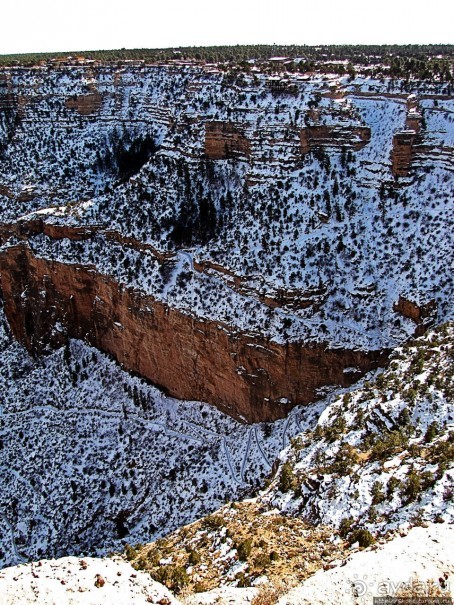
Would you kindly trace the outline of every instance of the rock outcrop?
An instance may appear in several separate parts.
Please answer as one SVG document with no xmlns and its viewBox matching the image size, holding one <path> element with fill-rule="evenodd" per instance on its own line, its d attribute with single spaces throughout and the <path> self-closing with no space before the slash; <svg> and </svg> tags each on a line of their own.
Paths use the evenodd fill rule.
<svg viewBox="0 0 454 605">
<path fill-rule="evenodd" d="M 85 95 L 75 95 L 67 99 L 65 103 L 66 108 L 76 110 L 80 114 L 85 116 L 90 115 L 97 112 L 101 108 L 102 104 L 102 95 L 100 95 L 98 91 L 94 91 Z"/>
<path fill-rule="evenodd" d="M 407 111 L 405 125 L 405 129 L 394 134 L 393 139 L 393 144 L 391 156 L 392 165 L 391 169 L 394 177 L 404 177 L 408 176 L 413 161 L 417 152 L 416 146 L 421 144 L 422 139 L 421 135 L 422 121 L 422 115 L 419 110 L 418 98 L 414 95 L 410 95 L 407 99 L 406 105 Z"/>
<path fill-rule="evenodd" d="M 308 126 L 300 130 L 301 149 L 303 154 L 309 153 L 314 147 L 338 147 L 347 146 L 357 151 L 369 143 L 371 136 L 371 132 L 369 127 L 355 127 L 333 126 L 322 125 L 318 126 Z"/>
<path fill-rule="evenodd" d="M 394 177 L 406 177 L 409 173 L 412 160 L 413 161 L 415 153 L 414 146 L 418 139 L 418 134 L 412 130 L 404 130 L 404 131 L 396 133 L 393 138 L 393 145 L 391 158 L 392 162 L 392 173 Z"/>
<path fill-rule="evenodd" d="M 437 313 L 437 306 L 436 301 L 432 299 L 425 303 L 419 304 L 400 295 L 397 303 L 395 303 L 393 307 L 394 311 L 399 313 L 405 317 L 414 321 L 418 326 L 416 330 L 416 335 L 419 336 L 425 333 L 425 332 L 435 321 Z"/>
<path fill-rule="evenodd" d="M 206 123 L 205 148 L 205 153 L 207 158 L 213 160 L 229 159 L 240 156 L 243 157 L 249 157 L 250 153 L 250 144 L 248 140 L 244 135 L 239 126 L 230 122 L 212 121 Z"/>
<path fill-rule="evenodd" d="M 228 326 L 191 317 L 153 298 L 120 286 L 110 277 L 99 274 L 92 267 L 71 265 L 36 257 L 25 242 L 4 249 L 0 255 L 1 292 L 5 302 L 4 308 L 14 334 L 29 350 L 39 353 L 64 344 L 68 338 L 80 338 L 111 354 L 128 370 L 135 372 L 161 386 L 172 396 L 188 400 L 197 399 L 209 402 L 235 417 L 251 422 L 272 420 L 283 416 L 295 405 L 308 403 L 316 398 L 318 389 L 330 385 L 347 385 L 385 360 L 385 353 L 327 349 L 322 345 L 291 343 L 280 345 L 265 338 L 232 330 Z"/>
</svg>

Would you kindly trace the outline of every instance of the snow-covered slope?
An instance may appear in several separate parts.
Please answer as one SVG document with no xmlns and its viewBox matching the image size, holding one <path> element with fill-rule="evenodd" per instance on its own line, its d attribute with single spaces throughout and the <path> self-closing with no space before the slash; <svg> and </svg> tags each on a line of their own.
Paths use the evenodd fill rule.
<svg viewBox="0 0 454 605">
<path fill-rule="evenodd" d="M 326 570 L 321 569 L 302 583 L 289 591 L 278 600 L 279 605 L 366 605 L 374 597 L 392 596 L 449 597 L 451 588 L 450 578 L 454 572 L 452 556 L 453 526 L 431 524 L 427 527 L 417 527 L 410 530 L 407 535 L 353 554 L 331 566 Z M 57 603 L 63 605 L 101 605 L 108 602 L 130 605 L 150 603 L 172 605 L 180 602 L 162 585 L 152 580 L 148 574 L 137 570 L 120 558 L 102 559 L 68 557 L 57 560 L 45 560 L 0 570 L 0 605 L 24 605 Z M 185 597 L 182 602 L 192 605 L 208 605 L 219 602 L 244 603 L 254 602 L 271 604 L 274 600 L 263 599 L 265 595 L 277 595 L 285 589 L 272 590 L 263 578 L 262 584 L 249 588 L 226 586 Z"/>
<path fill-rule="evenodd" d="M 365 605 L 372 602 L 372 597 L 399 596 L 427 598 L 437 596 L 447 598 L 451 596 L 454 565 L 452 554 L 452 546 L 454 538 L 454 529 L 452 525 L 431 525 L 427 527 L 415 527 L 404 537 L 397 537 L 393 540 L 376 548 L 354 554 L 339 566 L 327 571 L 321 570 L 277 601 L 280 605 Z"/>
<path fill-rule="evenodd" d="M 0 605 L 105 605 L 110 603 L 118 605 L 143 605 L 151 603 L 163 605 L 177 605 L 178 601 L 165 587 L 152 580 L 149 575 L 137 571 L 121 558 L 105 559 L 66 557 L 58 560 L 41 560 L 33 563 L 7 568 L 0 572 Z"/>
<path fill-rule="evenodd" d="M 360 387 L 333 398 L 322 414 L 313 430 L 304 432 L 293 440 L 291 447 L 282 453 L 280 471 L 271 486 L 261 497 L 261 501 L 268 506 L 321 523 L 338 527 L 342 535 L 354 543 L 362 529 L 376 534 L 426 521 L 453 522 L 454 464 L 453 344 L 454 328 L 452 324 L 446 324 L 394 351 L 388 368 L 365 381 Z"/>
<path fill-rule="evenodd" d="M 312 424 L 322 408 L 318 406 L 295 412 L 290 419 L 272 424 L 246 426 L 222 414 L 215 408 L 199 402 L 181 402 L 167 397 L 138 378 L 130 376 L 106 356 L 79 341 L 71 341 L 69 346 L 41 359 L 34 359 L 12 338 L 0 310 L 0 566 L 50 556 L 123 550 L 124 544 L 148 541 L 219 507 L 227 500 L 238 499 L 244 491 L 259 484 L 268 473 L 274 460 L 289 438 L 308 423 Z"/>
<path fill-rule="evenodd" d="M 387 369 L 370 375 L 357 387 L 332 394 L 320 403 L 322 409 L 317 421 L 292 439 L 290 446 L 281 453 L 279 466 L 256 498 L 223 507 L 208 517 L 178 530 L 155 543 L 127 551 L 136 569 L 148 569 L 154 578 L 175 589 L 172 569 L 184 570 L 183 581 L 179 588 L 194 593 L 187 601 L 193 604 L 214 602 L 216 597 L 232 588 L 256 587 L 257 603 L 270 603 L 292 585 L 301 585 L 283 599 L 281 603 L 367 603 L 371 596 L 384 596 L 384 586 L 394 593 L 417 581 L 435 580 L 435 589 L 444 590 L 452 570 L 451 544 L 452 540 L 454 477 L 453 432 L 454 417 L 453 392 L 453 324 L 446 324 L 396 350 Z M 251 596 L 239 591 L 238 603 Z"/>
</svg>

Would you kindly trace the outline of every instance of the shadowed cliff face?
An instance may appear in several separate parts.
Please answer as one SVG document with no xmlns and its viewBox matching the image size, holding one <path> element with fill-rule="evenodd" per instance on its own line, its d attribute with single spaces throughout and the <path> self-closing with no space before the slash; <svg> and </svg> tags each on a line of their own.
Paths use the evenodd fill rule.
<svg viewBox="0 0 454 605">
<path fill-rule="evenodd" d="M 217 160 L 238 157 L 248 157 L 250 154 L 250 143 L 240 130 L 237 125 L 227 122 L 207 122 L 206 126 L 205 143 L 205 153 L 207 157 L 212 160 Z"/>
<path fill-rule="evenodd" d="M 122 365 L 161 386 L 172 396 L 189 400 L 195 399 L 207 401 L 233 416 L 251 422 L 274 420 L 285 415 L 293 406 L 310 402 L 317 397 L 317 389 L 333 384 L 346 386 L 365 372 L 378 366 L 385 358 L 383 353 L 325 349 L 322 345 L 312 346 L 293 343 L 282 346 L 263 338 L 230 331 L 228 327 L 218 323 L 194 319 L 150 297 L 121 287 L 110 278 L 100 274 L 90 267 L 70 265 L 36 258 L 25 243 L 5 248 L 0 256 L 1 288 L 7 316 L 14 334 L 29 350 L 38 353 L 63 345 L 69 337 L 83 339 L 114 356 Z"/>
</svg>

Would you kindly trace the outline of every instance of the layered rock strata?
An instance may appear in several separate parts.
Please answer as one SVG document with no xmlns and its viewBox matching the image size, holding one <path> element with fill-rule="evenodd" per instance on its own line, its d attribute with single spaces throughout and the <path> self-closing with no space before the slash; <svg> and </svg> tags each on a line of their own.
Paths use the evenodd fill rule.
<svg viewBox="0 0 454 605">
<path fill-rule="evenodd" d="M 309 153 L 315 147 L 336 147 L 349 146 L 356 150 L 359 150 L 369 143 L 371 136 L 371 131 L 369 127 L 350 127 L 321 125 L 319 126 L 308 126 L 300 130 L 301 149 L 303 154 Z"/>
<path fill-rule="evenodd" d="M 424 303 L 419 304 L 400 295 L 398 301 L 394 304 L 393 309 L 405 317 L 414 321 L 417 325 L 415 335 L 420 336 L 426 332 L 427 328 L 435 323 L 437 312 L 437 305 L 435 300 L 430 300 Z"/>
<path fill-rule="evenodd" d="M 240 127 L 230 122 L 214 121 L 206 122 L 205 149 L 205 154 L 208 159 L 215 160 L 228 159 L 240 156 L 245 157 L 249 157 L 250 153 L 250 143 L 242 132 Z"/>
<path fill-rule="evenodd" d="M 101 108 L 102 104 L 102 95 L 100 95 L 98 91 L 94 91 L 90 93 L 85 95 L 75 95 L 65 101 L 66 108 L 76 110 L 80 114 L 85 116 L 90 115 L 97 112 Z"/>
<path fill-rule="evenodd" d="M 264 337 L 243 333 L 220 323 L 193 318 L 150 297 L 121 286 L 108 276 L 100 274 L 91 267 L 66 264 L 36 257 L 26 242 L 5 248 L 0 255 L 1 292 L 5 302 L 5 311 L 14 334 L 29 350 L 39 353 L 64 344 L 68 338 L 80 338 L 111 354 L 128 370 L 135 372 L 161 386 L 172 396 L 189 400 L 196 399 L 209 402 L 235 417 L 251 422 L 274 420 L 285 415 L 295 405 L 308 403 L 316 398 L 318 390 L 329 385 L 349 385 L 363 373 L 378 366 L 385 358 L 384 352 L 368 351 L 330 350 L 321 345 L 294 343 L 280 345 Z"/>
</svg>

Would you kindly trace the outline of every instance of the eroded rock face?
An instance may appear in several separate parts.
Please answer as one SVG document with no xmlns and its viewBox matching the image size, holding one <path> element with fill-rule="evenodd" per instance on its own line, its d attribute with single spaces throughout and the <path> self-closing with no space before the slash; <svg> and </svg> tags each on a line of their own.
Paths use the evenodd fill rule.
<svg viewBox="0 0 454 605">
<path fill-rule="evenodd" d="M 428 327 L 434 323 L 437 313 L 437 306 L 436 301 L 432 299 L 423 304 L 418 304 L 401 295 L 400 295 L 397 303 L 394 304 L 394 311 L 399 313 L 405 317 L 412 320 L 417 324 L 417 328 L 415 334 L 419 336 L 425 333 Z"/>
<path fill-rule="evenodd" d="M 309 126 L 300 130 L 301 149 L 304 154 L 308 153 L 315 147 L 337 147 L 348 146 L 358 150 L 365 146 L 370 140 L 371 136 L 371 131 L 369 127 L 349 127 L 320 125 L 322 126 Z"/>
<path fill-rule="evenodd" d="M 67 99 L 65 103 L 66 108 L 75 110 L 82 115 L 90 115 L 97 112 L 101 108 L 102 104 L 102 95 L 98 91 L 94 91 L 85 95 L 75 95 Z"/>
<path fill-rule="evenodd" d="M 416 132 L 411 130 L 396 133 L 393 138 L 393 145 L 391 158 L 392 162 L 392 172 L 394 177 L 404 177 L 408 175 L 415 153 L 414 148 L 416 141 L 417 143 L 418 136 Z"/>
<path fill-rule="evenodd" d="M 238 126 L 230 122 L 212 121 L 206 123 L 205 148 L 205 153 L 207 158 L 213 160 L 229 159 L 235 157 L 242 156 L 247 158 L 250 154 L 250 144 L 247 138 L 243 134 Z"/>
<path fill-rule="evenodd" d="M 5 302 L 5 310 L 15 336 L 30 350 L 39 353 L 64 344 L 69 337 L 82 339 L 111 354 L 129 370 L 136 372 L 164 388 L 170 395 L 187 400 L 198 399 L 214 404 L 231 415 L 251 422 L 272 420 L 284 416 L 294 405 L 307 403 L 317 398 L 317 389 L 333 384 L 346 386 L 385 360 L 386 353 L 326 349 L 321 345 L 290 343 L 284 346 L 261 337 L 234 331 L 219 323 L 195 319 L 152 298 L 119 286 L 114 280 L 87 266 L 70 265 L 35 257 L 26 242 L 3 249 L 0 258 L 1 291 Z"/>
<path fill-rule="evenodd" d="M 421 147 L 422 135 L 421 137 L 422 121 L 422 115 L 420 112 L 419 101 L 415 95 L 411 95 L 407 98 L 406 105 L 407 111 L 404 130 L 400 132 L 395 133 L 393 137 L 391 157 L 392 164 L 391 168 L 394 178 L 408 176 L 413 161 L 417 152 L 417 146 Z"/>
</svg>

